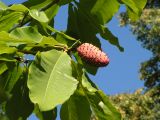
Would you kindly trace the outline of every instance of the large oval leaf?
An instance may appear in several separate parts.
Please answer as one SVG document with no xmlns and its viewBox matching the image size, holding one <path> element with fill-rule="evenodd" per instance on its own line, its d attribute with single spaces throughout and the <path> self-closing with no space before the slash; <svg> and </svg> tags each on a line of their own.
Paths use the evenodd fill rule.
<svg viewBox="0 0 160 120">
<path fill-rule="evenodd" d="M 33 103 L 35 103 L 39 105 L 40 110 L 45 111 L 53 109 L 56 106 L 63 103 L 72 95 L 75 90 L 77 86 L 78 81 L 75 80 L 72 76 L 71 59 L 67 54 L 66 52 L 61 52 L 56 50 L 52 50 L 50 51 L 39 53 L 36 55 L 36 59 L 31 65 L 29 69 L 29 76 L 28 85 L 30 92 L 30 99 L 31 99 Z"/>
</svg>

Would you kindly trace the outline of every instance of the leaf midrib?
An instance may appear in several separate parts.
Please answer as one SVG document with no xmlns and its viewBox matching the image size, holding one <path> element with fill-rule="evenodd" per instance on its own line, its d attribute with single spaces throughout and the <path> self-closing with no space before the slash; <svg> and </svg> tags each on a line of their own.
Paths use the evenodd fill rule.
<svg viewBox="0 0 160 120">
<path fill-rule="evenodd" d="M 62 53 L 57 60 L 57 61 L 54 66 L 49 77 L 49 82 L 48 80 L 47 86 L 45 90 L 46 91 L 43 98 L 42 103 L 43 104 L 45 100 L 46 95 L 48 90 L 49 84 L 51 80 L 52 72 L 54 75 L 54 72 L 52 71 L 54 71 L 56 67 L 55 67 L 58 63 L 60 58 L 62 57 L 64 53 Z"/>
</svg>

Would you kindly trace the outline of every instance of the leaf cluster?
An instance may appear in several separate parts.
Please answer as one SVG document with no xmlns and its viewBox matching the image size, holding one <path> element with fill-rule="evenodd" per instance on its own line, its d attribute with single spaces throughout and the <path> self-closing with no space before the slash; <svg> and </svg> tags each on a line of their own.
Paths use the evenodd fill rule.
<svg viewBox="0 0 160 120">
<path fill-rule="evenodd" d="M 33 112 L 41 120 L 50 120 L 56 119 L 57 113 L 57 106 L 61 105 L 60 115 L 62 120 L 89 120 L 94 115 L 99 120 L 120 120 L 121 116 L 117 109 L 111 104 L 109 98 L 100 90 L 96 86 L 88 77 L 88 73 L 95 74 L 98 68 L 85 63 L 79 56 L 75 50 L 76 46 L 82 43 L 87 42 L 99 47 L 101 46 L 100 41 L 97 36 L 98 34 L 121 51 L 123 51 L 123 49 L 120 45 L 118 40 L 105 25 L 111 20 L 114 15 L 118 11 L 121 4 L 125 4 L 128 8 L 130 14 L 134 14 L 137 18 L 139 15 L 145 4 L 145 0 L 139 5 L 135 0 L 123 0 L 120 2 L 116 0 L 82 0 L 78 1 L 66 0 L 29 0 L 21 4 L 15 4 L 8 6 L 1 2 L 0 3 L 0 83 L 0 106 L 1 118 L 12 120 L 26 120 Z M 59 31 L 54 28 L 54 18 L 58 12 L 59 8 L 64 5 L 68 5 L 68 23 L 66 31 Z"/>
<path fill-rule="evenodd" d="M 153 88 L 144 93 L 142 89 L 139 89 L 132 94 L 127 94 L 127 93 L 115 95 L 116 96 L 110 96 L 110 98 L 114 104 L 119 110 L 121 113 L 123 119 L 126 120 L 158 120 L 160 115 L 159 108 L 160 110 L 160 100 L 159 91 L 159 87 L 154 87 L 156 88 Z"/>
</svg>

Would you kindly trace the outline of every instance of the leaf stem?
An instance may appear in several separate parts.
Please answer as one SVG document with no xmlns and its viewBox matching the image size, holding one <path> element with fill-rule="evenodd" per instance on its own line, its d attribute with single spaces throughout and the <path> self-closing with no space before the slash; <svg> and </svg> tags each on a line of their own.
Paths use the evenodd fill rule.
<svg viewBox="0 0 160 120">
<path fill-rule="evenodd" d="M 82 44 L 81 43 L 78 39 L 76 42 L 72 44 L 73 45 L 69 47 L 68 50 L 70 50 L 75 46 L 78 44 Z"/>
</svg>

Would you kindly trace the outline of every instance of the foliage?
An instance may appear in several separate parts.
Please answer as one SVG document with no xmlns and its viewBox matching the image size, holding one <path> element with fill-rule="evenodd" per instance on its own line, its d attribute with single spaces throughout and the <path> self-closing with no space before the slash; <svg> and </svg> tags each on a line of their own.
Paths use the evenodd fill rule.
<svg viewBox="0 0 160 120">
<path fill-rule="evenodd" d="M 160 55 L 159 57 L 160 51 L 159 29 L 160 23 L 160 17 L 159 19 L 160 11 L 159 9 L 160 5 L 160 1 L 158 0 L 148 0 L 144 10 L 143 11 L 139 20 L 137 21 L 131 21 L 128 17 L 127 13 L 121 13 L 120 16 L 120 20 L 121 26 L 123 26 L 130 25 L 131 29 L 132 32 L 136 35 L 137 39 L 137 40 L 141 42 L 143 47 L 152 52 L 153 56 L 148 60 L 142 63 L 141 62 L 140 75 L 140 79 L 145 81 L 145 86 L 149 89 L 145 89 L 145 93 L 143 89 L 141 89 L 137 90 L 136 92 L 132 94 L 128 94 L 126 93 L 113 96 L 110 96 L 110 98 L 115 105 L 116 105 L 120 112 L 124 120 L 159 120 L 160 112 L 159 113 L 160 105 L 160 98 L 159 93 L 160 87 Z"/>
<path fill-rule="evenodd" d="M 160 110 L 160 100 L 159 91 L 160 93 L 159 89 L 160 90 L 157 86 L 157 88 L 153 88 L 144 93 L 142 93 L 142 89 L 137 90 L 136 92 L 132 94 L 128 94 L 126 93 L 113 96 L 110 96 L 110 98 L 115 105 L 119 110 L 121 113 L 123 119 L 126 120 L 159 120 L 160 113 L 159 108 Z"/>
<path fill-rule="evenodd" d="M 149 88 L 153 87 L 154 86 L 159 86 L 160 84 L 160 44 L 160 23 L 160 19 L 159 14 L 160 16 L 160 11 L 159 6 L 160 8 L 160 3 L 159 1 L 155 1 L 151 4 L 150 2 L 152 1 L 148 1 L 148 4 L 146 5 L 146 9 L 144 9 L 142 14 L 139 20 L 135 22 L 130 21 L 126 13 L 121 13 L 120 17 L 121 25 L 128 25 L 128 23 L 131 27 L 132 32 L 136 35 L 137 39 L 137 40 L 141 42 L 143 47 L 152 52 L 153 56 L 148 60 L 144 62 L 141 64 L 140 73 L 140 79 L 145 81 L 145 86 Z M 151 6 L 148 5 L 152 5 L 152 9 Z"/>
<path fill-rule="evenodd" d="M 117 11 L 118 11 L 121 4 L 125 4 L 130 9 L 130 14 L 134 14 L 136 17 L 132 17 L 133 20 L 137 19 L 146 3 L 146 0 L 142 0 L 141 4 L 137 4 L 138 1 L 130 0 L 129 4 L 126 0 L 120 2 L 117 0 L 81 0 L 77 1 L 67 0 L 29 0 L 21 4 L 15 4 L 8 6 L 1 2 L 0 3 L 0 48 L 1 46 L 0 55 L 0 109 L 2 119 L 19 120 L 26 120 L 33 112 L 41 120 L 56 119 L 57 112 L 56 108 L 58 105 L 62 105 L 60 115 L 62 120 L 88 120 L 94 114 L 98 120 L 121 120 L 121 115 L 117 110 L 110 102 L 108 97 L 100 90 L 96 86 L 88 77 L 88 73 L 95 74 L 98 67 L 91 66 L 80 59 L 75 49 L 79 43 L 88 42 L 100 47 L 100 42 L 96 35 L 98 34 L 121 51 L 123 50 L 118 41 L 118 40 L 105 25 L 109 22 Z M 54 27 L 54 18 L 57 13 L 59 8 L 64 5 L 68 5 L 68 23 L 66 32 L 56 30 Z M 29 54 L 29 57 L 24 57 Z"/>
</svg>

